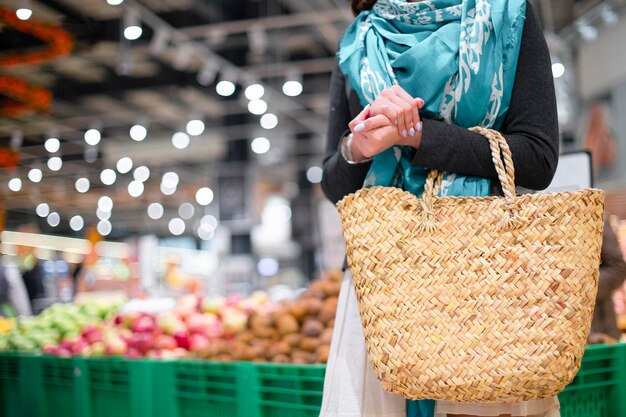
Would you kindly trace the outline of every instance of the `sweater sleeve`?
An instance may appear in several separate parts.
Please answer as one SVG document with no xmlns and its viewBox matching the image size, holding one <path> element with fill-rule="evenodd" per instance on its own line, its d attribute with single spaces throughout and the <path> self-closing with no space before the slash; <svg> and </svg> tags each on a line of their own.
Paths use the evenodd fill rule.
<svg viewBox="0 0 626 417">
<path fill-rule="evenodd" d="M 323 163 L 323 175 L 321 185 L 322 189 L 329 200 L 336 203 L 345 196 L 360 189 L 370 168 L 371 162 L 351 164 L 344 159 L 339 149 L 341 139 L 347 131 L 349 122 L 353 117 L 346 92 L 345 80 L 337 65 L 331 75 L 330 96 L 330 108 L 326 144 L 326 156 Z"/>
<path fill-rule="evenodd" d="M 501 131 L 510 147 L 516 171 L 516 185 L 535 190 L 544 189 L 550 184 L 557 166 L 559 149 L 558 126 L 555 91 L 552 77 L 550 56 L 537 13 L 531 2 L 528 2 L 516 73 L 509 110 L 505 118 Z M 491 155 L 488 143 L 482 136 L 460 127 L 433 120 L 424 120 L 422 138 L 420 146 L 416 151 L 413 163 L 420 166 L 451 172 L 488 178 L 497 180 L 497 175 L 491 159 Z"/>
</svg>

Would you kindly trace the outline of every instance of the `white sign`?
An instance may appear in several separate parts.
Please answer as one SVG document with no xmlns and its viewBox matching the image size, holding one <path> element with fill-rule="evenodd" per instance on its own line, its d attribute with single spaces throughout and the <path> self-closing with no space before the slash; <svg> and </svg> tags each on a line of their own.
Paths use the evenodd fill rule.
<svg viewBox="0 0 626 417">
<path fill-rule="evenodd" d="M 563 154 L 560 157 L 555 175 L 550 185 L 544 192 L 553 192 L 574 191 L 593 187 L 593 182 L 591 162 L 591 154 L 585 150 L 579 152 L 575 152 Z"/>
</svg>

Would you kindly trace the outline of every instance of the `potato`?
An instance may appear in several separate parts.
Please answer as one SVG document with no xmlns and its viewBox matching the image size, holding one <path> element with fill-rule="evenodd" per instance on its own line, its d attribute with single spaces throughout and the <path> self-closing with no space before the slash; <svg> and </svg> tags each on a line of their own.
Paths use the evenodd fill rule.
<svg viewBox="0 0 626 417">
<path fill-rule="evenodd" d="M 321 322 L 325 324 L 326 324 L 331 320 L 335 318 L 336 314 L 336 305 L 334 306 L 330 303 L 324 303 L 324 304 L 321 309 L 317 316 L 317 319 Z"/>
<path fill-rule="evenodd" d="M 324 325 L 318 321 L 313 319 L 309 319 L 303 324 L 302 328 L 302 332 L 305 336 L 309 337 L 316 338 L 320 336 L 324 329 Z"/>
<path fill-rule="evenodd" d="M 320 337 L 320 343 L 324 345 L 330 345 L 332 340 L 333 330 L 332 328 L 327 328 L 325 329 L 324 329 Z"/>
<path fill-rule="evenodd" d="M 276 326 L 279 334 L 282 336 L 294 333 L 298 333 L 300 329 L 299 323 L 295 317 L 289 314 L 283 314 L 277 318 L 276 322 Z"/>
<path fill-rule="evenodd" d="M 236 340 L 245 343 L 249 343 L 253 340 L 255 336 L 254 335 L 251 331 L 243 331 L 236 336 Z"/>
<path fill-rule="evenodd" d="M 298 347 L 303 337 L 299 334 L 291 334 L 284 337 L 283 340 L 284 341 L 294 348 Z"/>
<path fill-rule="evenodd" d="M 330 346 L 328 345 L 320 345 L 316 351 L 317 359 L 318 362 L 323 363 L 327 363 L 330 351 Z"/>
<path fill-rule="evenodd" d="M 306 337 L 304 338 L 303 338 L 299 346 L 300 349 L 304 351 L 312 353 L 313 352 L 315 352 L 318 347 L 319 347 L 320 343 L 319 339 L 312 337 Z"/>
<path fill-rule="evenodd" d="M 262 327 L 270 327 L 273 325 L 273 321 L 271 316 L 267 314 L 257 314 L 259 313 L 252 315 L 249 320 L 249 327 L 253 329 L 255 328 Z"/>
<path fill-rule="evenodd" d="M 288 355 L 291 351 L 291 347 L 287 342 L 283 341 L 271 345 L 273 346 L 269 349 L 269 354 L 273 357 L 277 356 L 278 355 Z"/>
<path fill-rule="evenodd" d="M 324 279 L 335 283 L 341 283 L 342 279 L 343 279 L 343 275 L 342 271 L 336 270 L 332 270 L 334 271 L 330 271 L 325 275 Z"/>
<path fill-rule="evenodd" d="M 291 359 L 286 355 L 276 355 L 278 356 L 274 356 L 271 361 L 275 363 L 290 363 L 291 361 Z"/>
<path fill-rule="evenodd" d="M 300 351 L 302 350 L 298 350 L 293 352 L 292 352 L 291 356 L 294 363 L 310 363 L 312 354 L 310 352 Z"/>
<path fill-rule="evenodd" d="M 302 301 L 305 308 L 307 312 L 307 315 L 314 316 L 318 314 L 321 309 L 323 305 L 322 299 L 314 297 L 311 297 L 306 299 Z"/>
<path fill-rule="evenodd" d="M 289 308 L 289 313 L 301 323 L 304 319 L 307 314 L 307 310 L 303 303 L 302 304 L 301 300 L 294 302 Z"/>
<path fill-rule="evenodd" d="M 275 329 L 274 329 L 270 327 L 256 327 L 252 329 L 254 336 L 263 339 L 268 339 L 272 338 L 275 334 L 276 333 Z"/>
</svg>

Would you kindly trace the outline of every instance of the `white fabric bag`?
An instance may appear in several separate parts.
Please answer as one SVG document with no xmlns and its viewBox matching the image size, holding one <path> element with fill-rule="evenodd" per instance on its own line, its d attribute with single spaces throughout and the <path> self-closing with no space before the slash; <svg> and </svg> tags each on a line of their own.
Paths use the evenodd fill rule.
<svg viewBox="0 0 626 417">
<path fill-rule="evenodd" d="M 322 405 L 320 417 L 406 417 L 406 402 L 404 398 L 384 391 L 367 357 L 364 334 L 358 308 L 358 304 L 350 272 L 347 270 L 344 276 L 339 297 L 332 342 L 326 372 Z M 435 417 L 445 417 L 449 414 L 464 414 L 478 416 L 497 416 L 509 414 L 515 417 L 560 417 L 558 398 L 507 404 L 494 403 L 488 404 L 466 404 L 438 401 L 435 408 Z"/>
</svg>

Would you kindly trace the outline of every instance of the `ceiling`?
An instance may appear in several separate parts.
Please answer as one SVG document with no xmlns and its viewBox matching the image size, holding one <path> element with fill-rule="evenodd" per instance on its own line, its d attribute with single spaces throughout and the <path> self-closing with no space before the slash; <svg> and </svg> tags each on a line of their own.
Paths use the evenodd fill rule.
<svg viewBox="0 0 626 417">
<path fill-rule="evenodd" d="M 290 197 L 313 201 L 313 186 L 305 179 L 308 168 L 322 163 L 329 79 L 339 38 L 352 17 L 345 0 L 126 0 L 121 6 L 111 6 L 104 0 L 31 0 L 32 18 L 59 24 L 76 37 L 76 45 L 71 56 L 32 66 L 0 68 L 0 73 L 12 75 L 53 90 L 54 101 L 50 113 L 0 120 L 0 146 L 8 146 L 16 135 L 22 135 L 22 163 L 16 171 L 0 170 L 0 204 L 8 210 L 7 227 L 36 219 L 34 207 L 44 201 L 61 215 L 61 225 L 54 230 L 38 219 L 44 231 L 72 234 L 66 220 L 78 213 L 89 223 L 96 223 L 97 199 L 106 194 L 114 200 L 112 238 L 147 232 L 166 233 L 168 223 L 183 202 L 193 202 L 197 188 L 209 186 L 216 192 L 216 202 L 204 208 L 198 206 L 192 222 L 207 212 L 226 220 L 253 222 L 254 211 L 248 197 L 259 182 L 284 185 Z M 542 0 L 539 5 L 546 26 L 558 32 L 598 1 Z M 135 166 L 147 165 L 151 173 L 141 197 L 131 197 L 127 190 L 133 174 L 118 174 L 114 186 L 105 186 L 99 178 L 103 169 L 115 169 L 117 160 L 130 155 Z M 268 111 L 278 116 L 278 126 L 270 131 L 260 126 L 260 116 L 251 114 L 244 93 L 246 85 L 259 82 L 264 86 Z M 190 147 L 182 150 L 172 147 L 171 136 L 184 128 L 189 119 L 202 119 L 207 127 L 201 135 L 192 137 Z M 34 39 L 6 28 L 0 30 L 0 53 L 39 46 Z M 176 194 L 163 196 L 159 186 L 163 173 L 174 171 L 181 178 Z M 144 30 L 139 40 L 129 41 L 121 37 L 121 28 L 136 16 Z M 252 138 L 265 135 L 273 145 L 268 153 L 256 156 L 249 148 Z M 286 79 L 301 79 L 304 93 L 290 98 L 280 91 Z M 145 209 L 151 202 L 162 202 L 167 212 L 160 221 L 150 220 Z M 238 84 L 233 96 L 223 97 L 216 93 L 216 83 L 224 78 Z M 129 128 L 136 123 L 148 127 L 148 137 L 139 143 L 129 138 Z M 91 146 L 85 142 L 84 132 L 94 127 L 103 133 L 99 145 Z M 53 136 L 61 139 L 61 151 L 52 155 L 43 147 L 46 138 Z M 78 193 L 73 185 L 80 176 L 90 179 L 91 187 L 88 193 Z M 51 156 L 61 156 L 64 166 L 56 173 L 45 165 Z M 36 184 L 28 180 L 28 170 L 40 167 L 44 180 Z M 22 178 L 22 191 L 12 193 L 6 185 L 12 177 Z M 23 0 L 4 0 L 1 5 L 16 10 Z M 311 215 L 305 202 L 303 212 L 294 211 L 294 218 Z M 228 207 L 243 206 L 243 212 L 234 215 Z M 233 193 L 230 187 L 239 187 L 241 193 Z"/>
</svg>

